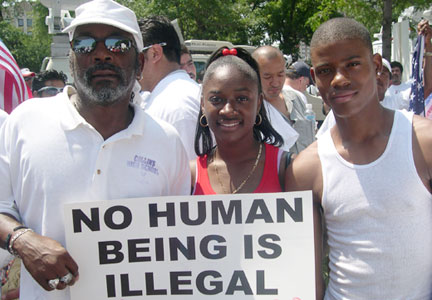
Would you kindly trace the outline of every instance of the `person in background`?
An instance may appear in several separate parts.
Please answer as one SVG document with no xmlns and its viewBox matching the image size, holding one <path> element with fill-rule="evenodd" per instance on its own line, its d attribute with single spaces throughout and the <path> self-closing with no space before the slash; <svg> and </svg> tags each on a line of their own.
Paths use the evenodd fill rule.
<svg viewBox="0 0 432 300">
<path fill-rule="evenodd" d="M 315 120 L 307 120 L 306 113 L 308 102 L 306 94 L 306 90 L 308 86 L 312 81 L 310 74 L 310 68 L 304 62 L 298 61 L 289 66 L 289 67 L 286 71 L 286 79 L 283 92 L 285 99 L 292 103 L 292 110 L 290 116 L 290 120 L 294 129 L 299 133 L 299 137 L 291 150 L 296 153 L 299 153 L 312 143 L 315 139 L 315 132 L 316 124 Z"/>
<path fill-rule="evenodd" d="M 30 97 L 29 96 L 26 84 L 24 79 L 18 66 L 14 58 L 11 53 L 0 38 L 0 109 L 5 111 L 7 113 L 11 113 L 11 111 L 21 103 Z"/>
<path fill-rule="evenodd" d="M 141 31 L 145 47 L 143 51 L 145 62 L 140 82 L 142 90 L 150 93 L 141 105 L 147 113 L 154 117 L 161 119 L 169 123 L 175 127 L 179 134 L 190 160 L 194 159 L 196 156 L 193 145 L 196 122 L 199 110 L 199 101 L 200 87 L 186 72 L 180 68 L 180 62 L 181 50 L 180 41 L 174 27 L 166 17 L 160 16 L 154 16 L 139 21 Z"/>
<path fill-rule="evenodd" d="M 410 97 L 412 80 L 405 82 L 400 81 L 404 70 L 401 64 L 396 61 L 391 62 L 392 72 L 392 83 L 385 95 L 391 98 L 393 103 L 389 106 L 395 109 L 404 109 L 408 110 L 410 105 Z M 423 70 L 424 78 L 423 76 L 424 99 L 428 98 L 432 91 L 432 28 L 427 20 L 421 20 L 417 25 L 417 31 L 419 35 L 424 35 L 424 49 L 423 58 L 424 56 Z"/>
<path fill-rule="evenodd" d="M 196 68 L 191 56 L 191 54 L 189 50 L 186 45 L 182 44 L 181 47 L 180 67 L 184 70 L 189 74 L 190 78 L 196 81 L 197 78 L 196 73 Z"/>
<path fill-rule="evenodd" d="M 363 25 L 350 18 L 334 18 L 322 24 L 314 33 L 311 40 L 312 75 L 323 99 L 331 107 L 336 119 L 336 124 L 315 142 L 297 156 L 288 169 L 286 180 L 287 191 L 312 190 L 314 205 L 321 208 L 328 238 L 329 254 L 329 281 L 325 295 L 325 300 L 354 299 L 432 299 L 432 142 L 431 121 L 404 110 L 390 110 L 383 107 L 378 100 L 377 77 L 382 69 L 380 54 L 373 54 L 370 33 Z M 316 262 L 321 262 L 323 244 L 317 243 Z M 323 295 L 317 295 L 317 299 L 321 299 Z"/>
<path fill-rule="evenodd" d="M 54 96 L 63 91 L 63 89 L 67 82 L 67 76 L 61 71 L 59 72 L 55 70 L 47 70 L 39 73 L 34 77 L 32 85 L 32 89 L 33 97 L 49 97 Z"/>
<path fill-rule="evenodd" d="M 290 111 L 292 107 L 292 103 L 286 100 L 282 92 L 283 85 L 285 80 L 285 58 L 280 50 L 272 46 L 261 46 L 254 50 L 252 56 L 259 66 L 260 77 L 264 99 L 263 103 L 268 115 L 268 117 L 273 128 L 283 137 L 284 143 L 282 147 L 285 151 L 290 151 L 291 148 L 297 140 L 299 135 L 292 127 L 289 119 Z"/>
<path fill-rule="evenodd" d="M 187 156 L 177 132 L 170 124 L 153 118 L 132 102 L 135 95 L 133 88 L 143 69 L 144 59 L 142 38 L 134 12 L 112 0 L 94 0 L 80 5 L 76 10 L 76 17 L 63 32 L 69 35 L 71 50 L 69 55 L 71 71 L 76 88 L 67 85 L 63 92 L 53 97 L 24 102 L 7 119 L 0 131 L 0 226 L 0 244 L 15 256 L 21 256 L 22 262 L 20 288 L 20 299 L 70 300 L 69 287 L 79 278 L 79 266 L 66 248 L 63 210 L 65 203 L 88 202 L 105 200 L 190 194 L 190 173 Z"/>
<path fill-rule="evenodd" d="M 253 57 L 257 62 L 259 66 L 263 91 L 264 95 L 264 99 L 277 109 L 284 117 L 289 118 L 292 107 L 291 101 L 286 101 L 282 92 L 286 78 L 285 73 L 285 60 L 281 51 L 273 46 L 261 46 L 254 50 L 252 54 Z"/>
<path fill-rule="evenodd" d="M 410 82 L 402 82 L 401 80 L 403 72 L 403 68 L 402 64 L 397 61 L 392 61 L 391 64 L 392 72 L 391 70 L 392 76 L 391 85 L 386 92 L 389 98 L 389 99 L 393 99 L 394 104 L 392 106 L 393 108 L 398 109 L 404 109 L 409 110 L 409 99 L 411 88 Z"/>
<path fill-rule="evenodd" d="M 32 97 L 31 89 L 33 80 L 35 76 L 35 72 L 30 71 L 30 69 L 28 68 L 23 68 L 20 70 L 22 75 L 24 78 L 26 85 L 27 90 L 29 97 Z"/>
</svg>

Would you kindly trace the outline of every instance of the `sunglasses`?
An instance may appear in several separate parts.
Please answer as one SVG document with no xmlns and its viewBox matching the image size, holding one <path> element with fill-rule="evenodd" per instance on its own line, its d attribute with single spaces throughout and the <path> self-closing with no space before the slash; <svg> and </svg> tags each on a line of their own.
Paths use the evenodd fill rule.
<svg viewBox="0 0 432 300">
<path fill-rule="evenodd" d="M 115 53 L 124 53 L 129 51 L 133 47 L 135 47 L 130 39 L 124 37 L 118 36 L 111 36 L 104 38 L 98 39 L 88 36 L 80 36 L 73 39 L 70 43 L 72 50 L 76 53 L 83 54 L 87 54 L 92 52 L 96 47 L 97 43 L 103 41 L 105 46 L 108 51 Z"/>
<path fill-rule="evenodd" d="M 162 47 L 167 45 L 167 44 L 166 42 L 162 42 L 160 43 L 154 44 L 144 47 L 143 46 L 142 52 L 143 52 L 151 48 L 155 45 L 160 45 Z"/>
<path fill-rule="evenodd" d="M 44 94 L 44 96 L 54 96 L 63 91 L 63 88 L 60 88 L 51 86 L 47 86 L 42 88 L 36 91 L 40 95 Z"/>
</svg>

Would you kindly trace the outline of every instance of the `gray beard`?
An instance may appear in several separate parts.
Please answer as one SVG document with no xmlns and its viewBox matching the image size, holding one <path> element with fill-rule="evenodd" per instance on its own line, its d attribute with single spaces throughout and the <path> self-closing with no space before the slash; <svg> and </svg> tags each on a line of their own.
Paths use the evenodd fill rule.
<svg viewBox="0 0 432 300">
<path fill-rule="evenodd" d="M 119 77 L 119 82 L 118 86 L 114 87 L 110 87 L 111 82 L 107 82 L 105 86 L 103 86 L 99 89 L 95 89 L 95 88 L 91 86 L 91 76 L 95 68 L 91 68 L 82 76 L 75 76 L 75 85 L 77 89 L 80 93 L 82 99 L 83 97 L 88 104 L 107 106 L 112 104 L 118 101 L 123 98 L 127 91 L 132 90 L 135 82 L 135 76 L 134 72 L 131 72 L 130 77 L 126 78 L 127 74 L 119 68 L 113 66 L 109 69 L 115 69 Z"/>
</svg>

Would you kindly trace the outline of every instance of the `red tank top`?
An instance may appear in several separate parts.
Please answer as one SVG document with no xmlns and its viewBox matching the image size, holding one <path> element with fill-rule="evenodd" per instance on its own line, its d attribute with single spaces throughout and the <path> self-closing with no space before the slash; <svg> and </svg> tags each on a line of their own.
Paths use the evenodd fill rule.
<svg viewBox="0 0 432 300">
<path fill-rule="evenodd" d="M 279 182 L 278 171 L 278 158 L 279 148 L 265 143 L 265 162 L 263 174 L 260 182 L 258 186 L 253 193 L 267 193 L 282 192 L 282 190 Z M 196 178 L 195 187 L 193 195 L 209 195 L 216 194 L 211 185 L 209 179 L 207 169 L 207 155 L 197 157 L 197 161 Z"/>
</svg>

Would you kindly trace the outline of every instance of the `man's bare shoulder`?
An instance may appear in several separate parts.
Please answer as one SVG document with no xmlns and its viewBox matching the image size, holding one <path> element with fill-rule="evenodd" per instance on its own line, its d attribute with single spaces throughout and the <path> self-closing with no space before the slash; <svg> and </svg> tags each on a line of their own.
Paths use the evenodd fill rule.
<svg viewBox="0 0 432 300">
<path fill-rule="evenodd" d="M 431 128 L 432 124 L 432 120 L 416 115 L 414 115 L 413 118 L 413 126 L 415 134 L 421 139 L 430 140 L 432 139 L 432 132 Z"/>
<path fill-rule="evenodd" d="M 299 154 L 293 161 L 287 169 L 286 179 L 285 186 L 287 191 L 304 190 L 313 190 L 314 193 L 319 192 L 320 188 L 322 184 L 321 165 L 318 153 L 317 141 L 311 144 L 311 145 L 301 152 Z"/>
<path fill-rule="evenodd" d="M 432 120 L 430 120 L 420 116 L 414 115 L 413 118 L 413 130 L 414 138 L 413 136 L 414 143 L 414 156 L 416 160 L 420 155 L 420 159 L 424 159 L 424 163 L 427 165 L 430 170 L 432 170 Z M 418 142 L 419 149 L 417 151 L 420 151 L 420 153 L 416 153 L 416 147 L 415 146 Z"/>
</svg>

